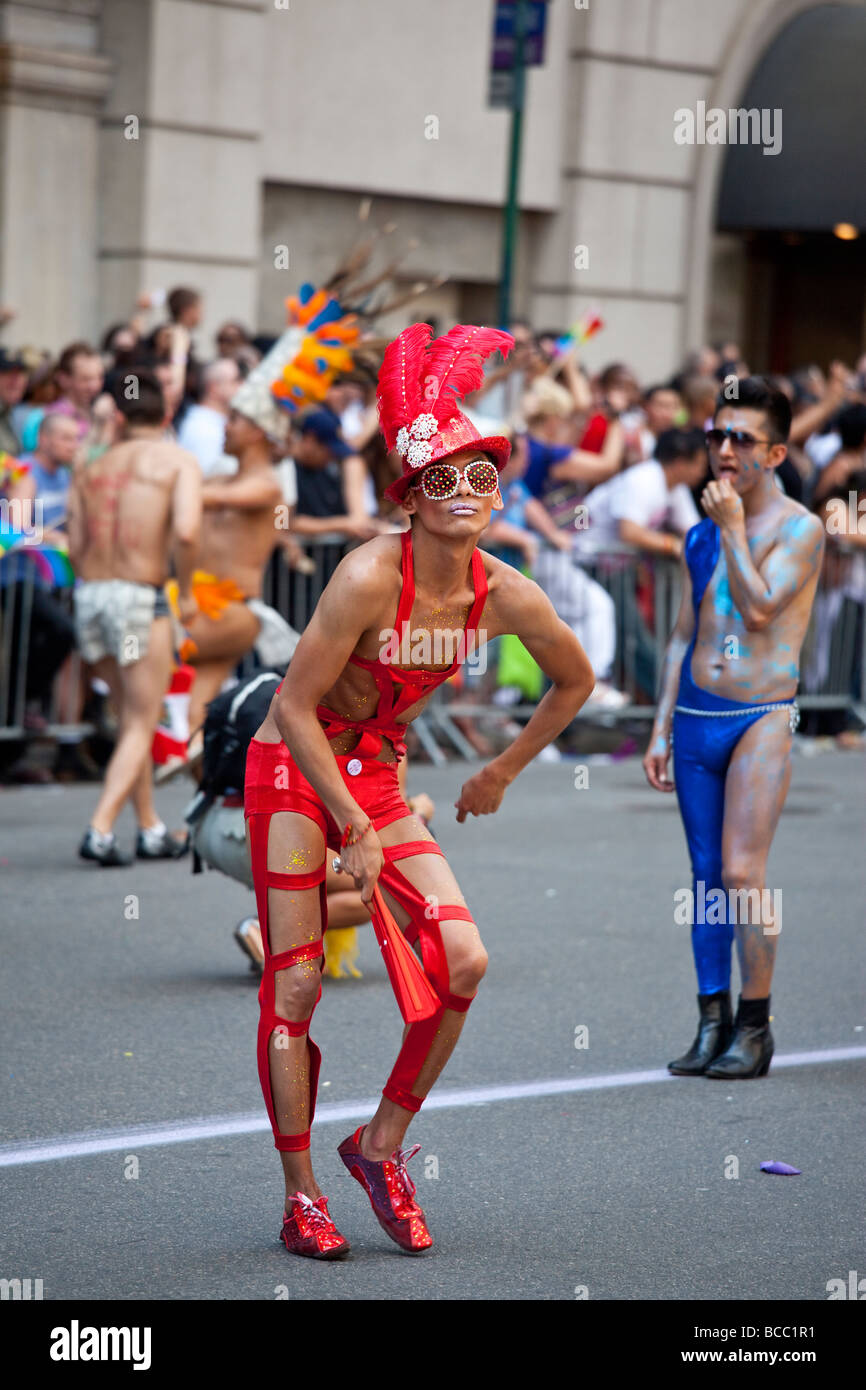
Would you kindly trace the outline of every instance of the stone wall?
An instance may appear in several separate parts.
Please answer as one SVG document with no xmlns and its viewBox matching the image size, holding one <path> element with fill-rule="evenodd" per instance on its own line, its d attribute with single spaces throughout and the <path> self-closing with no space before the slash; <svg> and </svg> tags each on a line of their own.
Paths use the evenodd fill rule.
<svg viewBox="0 0 866 1390">
<path fill-rule="evenodd" d="M 0 0 L 0 298 L 20 310 L 13 338 L 57 346 L 127 315 L 138 292 L 185 282 L 205 293 L 206 318 L 199 336 L 205 351 L 216 323 L 230 316 L 273 331 L 280 326 L 282 301 L 302 278 L 325 272 L 356 234 L 360 197 L 374 195 L 374 219 L 398 221 L 397 242 L 418 239 L 401 272 L 407 282 L 443 272 L 451 280 L 429 300 L 429 312 L 448 318 L 467 304 L 492 303 L 498 276 L 509 115 L 486 105 L 492 0 L 146 0 Z M 607 327 L 585 350 L 590 366 L 624 356 L 644 375 L 661 376 L 709 332 L 738 333 L 744 310 L 741 246 L 715 234 L 715 204 L 725 148 L 675 143 L 674 111 L 698 103 L 735 106 L 760 55 L 793 17 L 826 0 L 584 0 L 552 0 L 545 66 L 529 73 L 520 198 L 522 209 L 514 307 L 540 326 L 568 325 L 585 307 L 599 307 Z M 289 271 L 274 267 L 276 244 L 289 246 Z"/>
<path fill-rule="evenodd" d="M 112 81 L 112 62 L 99 50 L 98 25 L 102 0 L 44 0 L 38 5 L 22 1 L 0 4 L 0 302 L 14 306 L 18 315 L 7 336 L 22 344 L 55 345 L 97 330 L 98 156 L 98 117 Z"/>
</svg>

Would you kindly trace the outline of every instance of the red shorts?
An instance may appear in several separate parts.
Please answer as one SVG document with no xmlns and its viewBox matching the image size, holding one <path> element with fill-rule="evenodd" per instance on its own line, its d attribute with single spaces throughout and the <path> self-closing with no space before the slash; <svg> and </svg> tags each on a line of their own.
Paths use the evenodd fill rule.
<svg viewBox="0 0 866 1390">
<path fill-rule="evenodd" d="M 270 943 L 268 899 L 271 888 L 291 892 L 317 887 L 323 931 L 327 928 L 326 869 L 324 863 L 308 873 L 281 873 L 267 868 L 270 817 L 281 812 L 299 812 L 318 824 L 329 847 L 340 849 L 341 830 L 282 742 L 268 743 L 252 739 L 247 752 L 244 805 L 250 832 L 251 858 L 265 961 L 259 999 L 261 1006 L 258 1043 L 259 1075 L 278 1151 L 308 1149 L 318 1083 L 320 1052 L 309 1036 L 310 1018 L 297 1022 L 282 1018 L 276 1011 L 275 974 L 324 955 L 322 939 L 297 945 L 274 955 Z M 460 996 L 451 991 L 448 961 L 438 920 L 474 921 L 465 904 L 437 904 L 431 912 L 431 901 L 398 869 L 398 863 L 415 855 L 443 854 L 435 839 L 421 839 L 383 847 L 384 859 L 379 881 L 411 919 L 403 931 L 409 943 L 419 943 L 424 968 L 442 1003 L 434 1015 L 410 1026 L 383 1094 L 397 1105 L 416 1113 L 424 1097 L 415 1093 L 419 1075 L 440 1028 L 445 1009 L 465 1013 L 475 996 Z M 400 791 L 396 765 L 375 760 L 381 739 L 366 731 L 354 751 L 334 756 L 346 785 L 377 830 L 412 814 Z M 274 1031 L 307 1036 L 310 1084 L 306 1117 L 298 1116 L 293 1132 L 283 1133 L 277 1120 L 271 1074 L 270 1039 Z"/>
<path fill-rule="evenodd" d="M 316 822 L 322 831 L 328 846 L 339 850 L 342 834 L 318 794 L 297 766 L 284 742 L 268 743 L 252 738 L 247 751 L 244 803 L 246 817 L 257 813 L 300 812 Z M 397 772 L 398 764 L 381 762 L 370 756 L 363 736 L 353 752 L 334 755 L 340 774 L 354 798 L 370 818 L 376 830 L 397 820 L 412 814 L 400 791 Z"/>
</svg>

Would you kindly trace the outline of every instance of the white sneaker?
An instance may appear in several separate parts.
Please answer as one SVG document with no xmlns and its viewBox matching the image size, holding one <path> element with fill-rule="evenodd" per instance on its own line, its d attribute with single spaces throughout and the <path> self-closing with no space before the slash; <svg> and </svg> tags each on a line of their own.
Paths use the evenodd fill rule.
<svg viewBox="0 0 866 1390">
<path fill-rule="evenodd" d="M 500 707 L 508 707 L 520 703 L 522 696 L 522 692 L 520 688 L 515 686 L 503 686 L 496 689 L 493 694 L 492 699 L 493 703 Z"/>
<path fill-rule="evenodd" d="M 593 690 L 585 703 L 585 707 L 593 706 L 600 709 L 620 709 L 626 707 L 630 702 L 629 697 L 605 681 L 597 681 Z"/>
</svg>

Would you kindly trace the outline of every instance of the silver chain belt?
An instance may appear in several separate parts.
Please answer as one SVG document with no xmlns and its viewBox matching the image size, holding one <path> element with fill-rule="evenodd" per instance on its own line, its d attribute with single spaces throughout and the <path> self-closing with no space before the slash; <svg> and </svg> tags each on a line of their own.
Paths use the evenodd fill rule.
<svg viewBox="0 0 866 1390">
<path fill-rule="evenodd" d="M 674 712 L 704 717 L 734 717 L 754 713 L 763 713 L 778 709 L 787 709 L 789 713 L 789 727 L 792 732 L 796 731 L 800 722 L 800 710 L 795 701 L 786 701 L 745 707 L 734 710 L 714 710 L 696 709 L 677 704 L 674 708 Z"/>
</svg>

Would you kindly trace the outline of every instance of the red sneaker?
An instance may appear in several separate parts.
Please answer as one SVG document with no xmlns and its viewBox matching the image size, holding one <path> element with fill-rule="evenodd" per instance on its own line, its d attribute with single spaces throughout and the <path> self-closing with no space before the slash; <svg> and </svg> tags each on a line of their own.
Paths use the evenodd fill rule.
<svg viewBox="0 0 866 1390">
<path fill-rule="evenodd" d="M 349 1172 L 366 1190 L 379 1223 L 388 1235 L 404 1250 L 415 1254 L 433 1246 L 433 1239 L 427 1227 L 423 1210 L 415 1200 L 416 1188 L 406 1169 L 406 1164 L 420 1149 L 420 1143 L 406 1151 L 395 1149 L 390 1160 L 374 1161 L 363 1156 L 360 1149 L 360 1139 L 365 1126 L 361 1127 L 338 1147 L 338 1151 Z"/>
<path fill-rule="evenodd" d="M 318 1259 L 334 1259 L 350 1251 L 350 1245 L 337 1229 L 328 1212 L 326 1196 L 322 1196 L 314 1202 L 301 1192 L 297 1192 L 293 1195 L 290 1214 L 285 1214 L 280 1238 L 291 1253 Z"/>
</svg>

